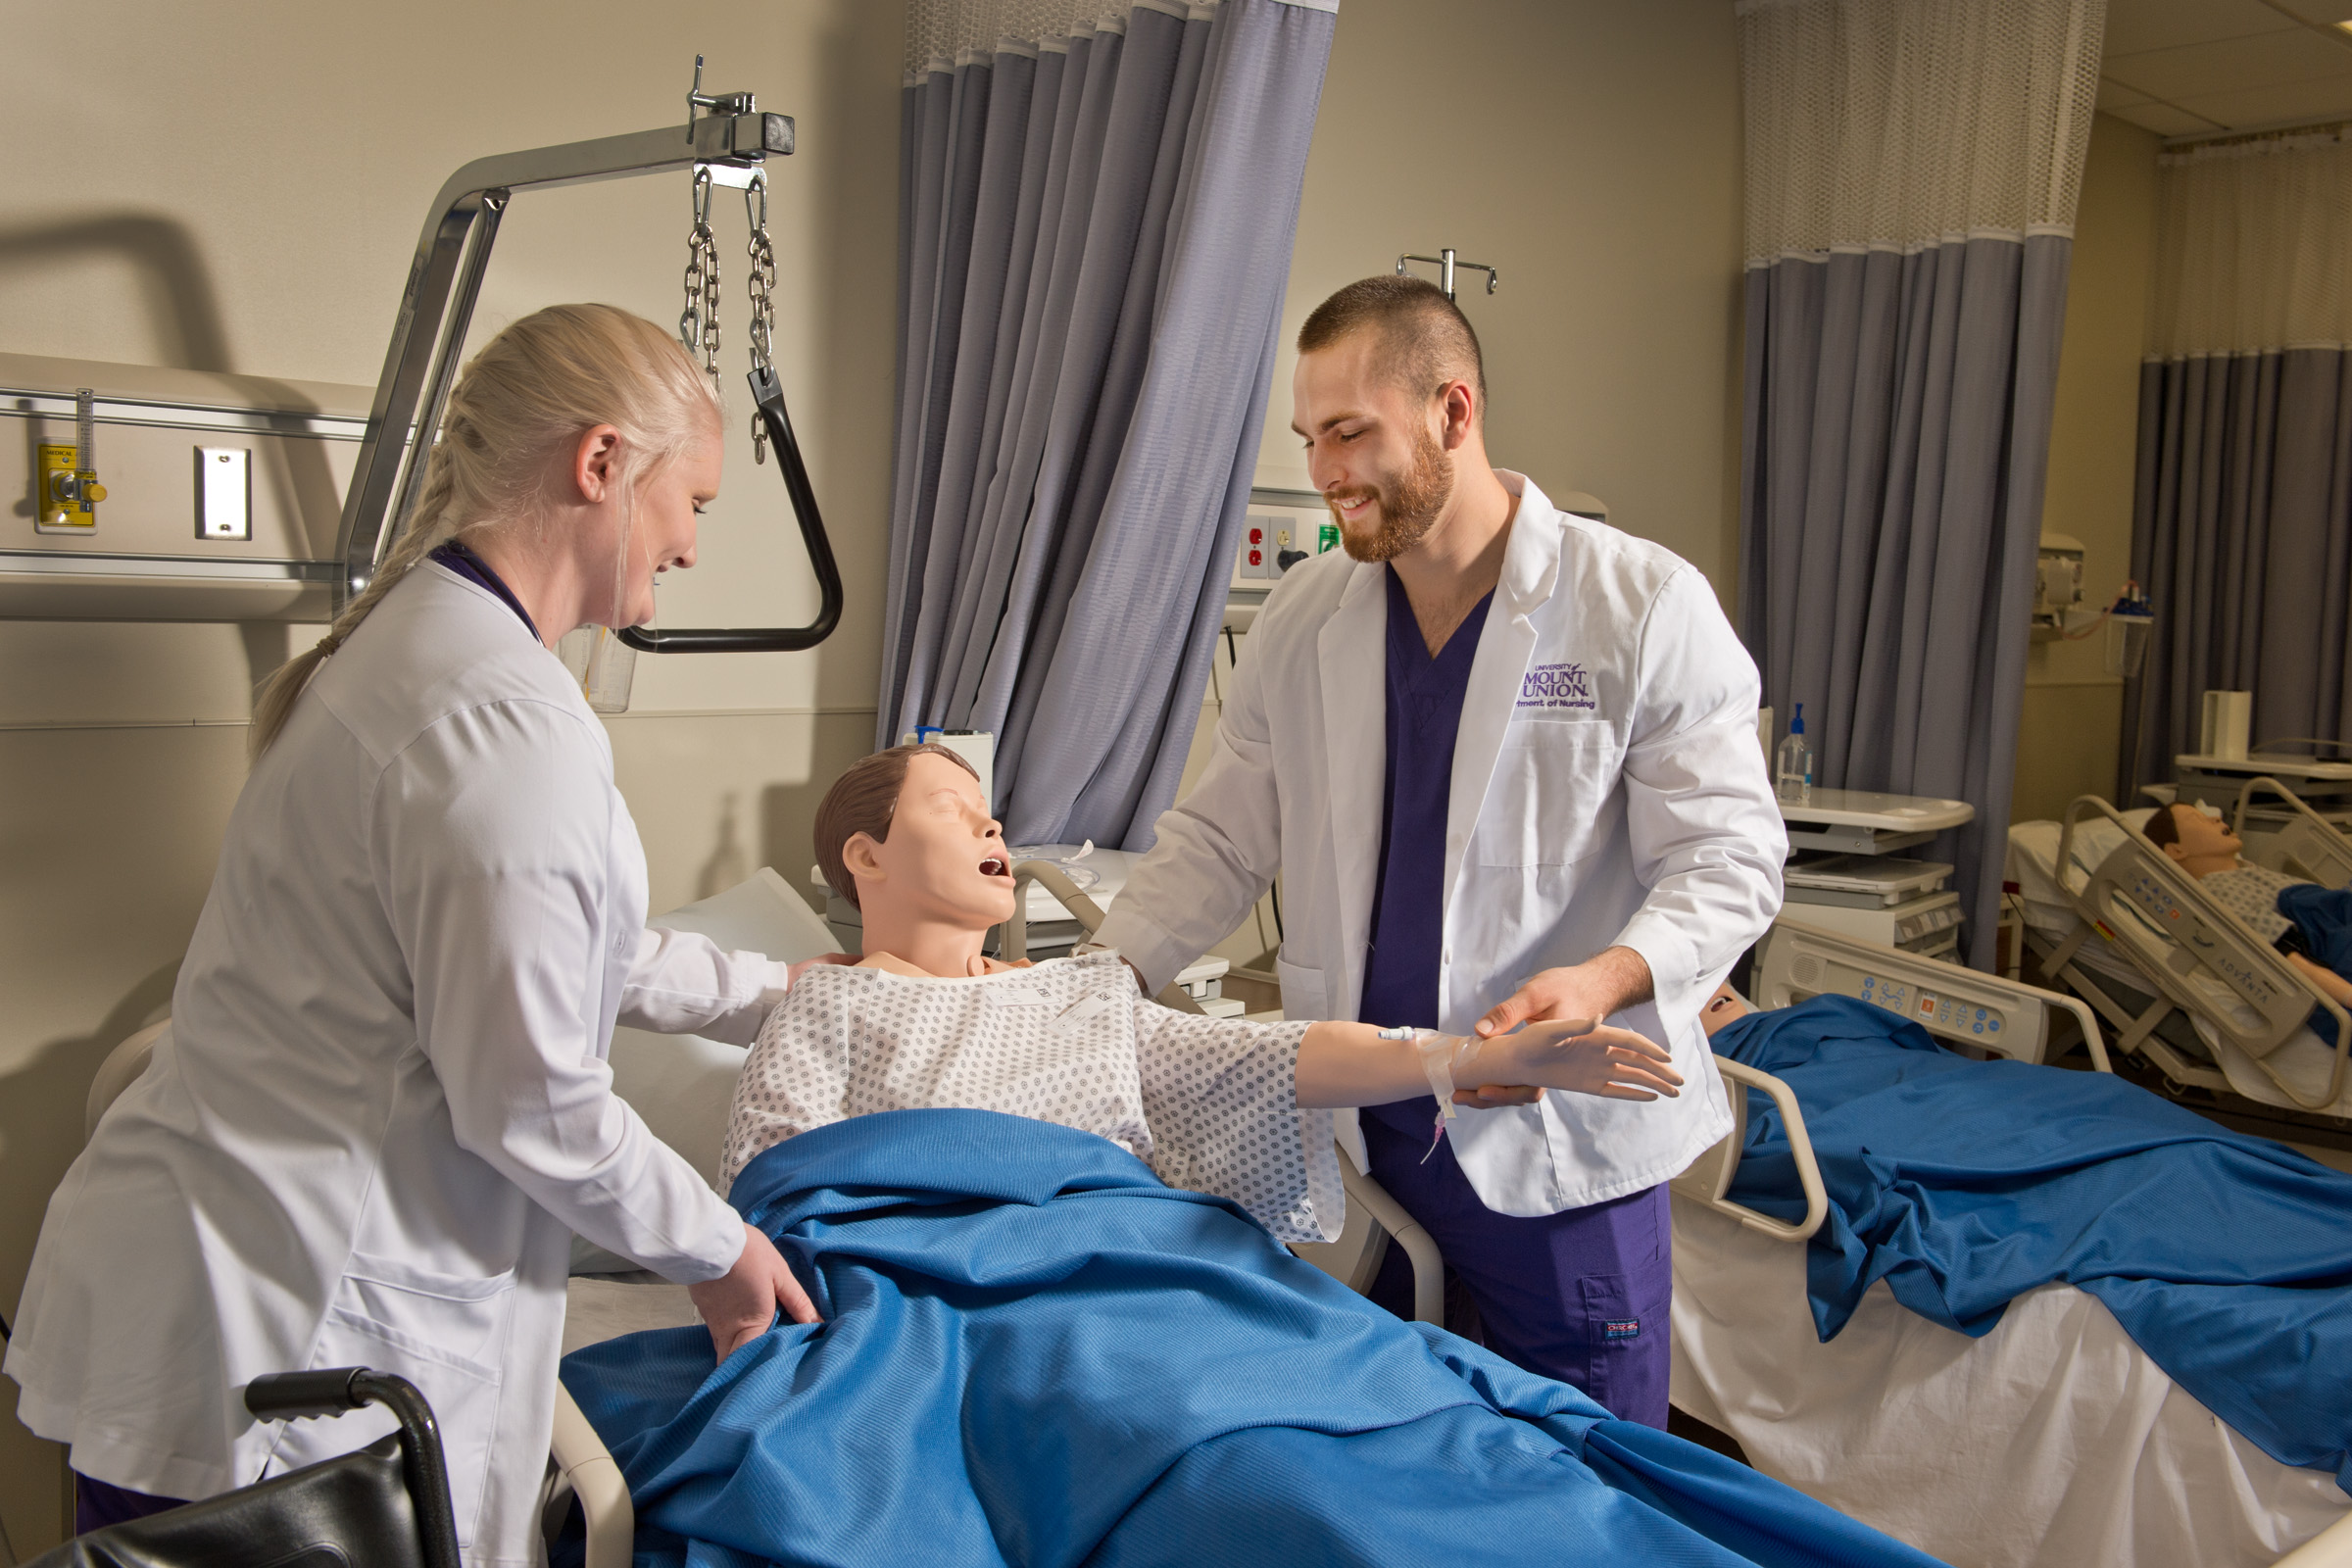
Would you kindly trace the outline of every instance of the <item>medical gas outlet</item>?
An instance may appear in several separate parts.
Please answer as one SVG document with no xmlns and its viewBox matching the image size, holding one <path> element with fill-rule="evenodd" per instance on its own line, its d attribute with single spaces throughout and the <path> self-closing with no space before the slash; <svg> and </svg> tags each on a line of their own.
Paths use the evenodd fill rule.
<svg viewBox="0 0 2352 1568">
<path fill-rule="evenodd" d="M 94 443 L 94 390 L 85 386 L 75 391 L 76 444 L 40 444 L 38 448 L 39 507 L 36 517 L 36 532 L 77 534 L 93 532 L 96 527 L 96 505 L 107 497 L 95 471 Z"/>
</svg>

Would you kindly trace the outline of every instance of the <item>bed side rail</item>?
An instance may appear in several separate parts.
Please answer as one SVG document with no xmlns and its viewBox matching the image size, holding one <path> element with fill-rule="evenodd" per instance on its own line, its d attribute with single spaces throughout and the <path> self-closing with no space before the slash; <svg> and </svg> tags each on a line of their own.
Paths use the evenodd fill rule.
<svg viewBox="0 0 2352 1568">
<path fill-rule="evenodd" d="M 1030 859 L 1016 862 L 1012 869 L 1015 881 L 1013 913 L 1004 924 L 1000 952 L 1007 962 L 1018 962 L 1027 956 L 1027 896 L 1031 883 L 1043 886 L 1092 937 L 1099 929 L 1106 913 L 1079 888 L 1060 866 L 1046 860 Z M 1170 983 L 1153 1000 L 1177 1011 L 1200 1013 L 1203 1009 L 1181 986 Z"/>
<path fill-rule="evenodd" d="M 2242 788 L 2234 814 L 2232 831 L 2243 840 L 2249 804 L 2260 790 L 2274 794 L 2288 806 L 2293 813 L 2286 827 L 2268 839 L 2260 862 L 2334 890 L 2352 886 L 2352 841 L 2278 780 L 2264 776 L 2248 780 Z"/>
<path fill-rule="evenodd" d="M 2103 814 L 2123 831 L 2123 841 L 2103 858 L 2074 898 L 2085 923 L 2126 957 L 2175 1005 L 2211 1023 L 2235 1048 L 2254 1059 L 2291 1100 L 2308 1110 L 2330 1106 L 2342 1092 L 2347 1054 L 2352 1049 L 2352 1020 L 2341 1006 L 2207 897 L 2190 876 L 2099 798 L 2085 795 L 2070 806 L 2060 845 L 2060 871 L 2068 872 L 2076 824 L 2091 811 Z M 2335 1059 L 2325 1095 L 2312 1100 L 2263 1060 L 2304 1028 L 2315 1007 L 2331 1013 L 2338 1034 Z M 2245 1014 L 2223 1011 L 2191 985 L 2200 972 L 2244 1004 Z"/>
<path fill-rule="evenodd" d="M 1746 1228 L 1780 1241 L 1804 1242 L 1817 1232 L 1827 1217 L 1827 1194 L 1796 1098 L 1788 1085 L 1776 1076 L 1733 1059 L 1718 1056 L 1715 1064 L 1728 1085 L 1740 1091 L 1729 1095 L 1733 1117 L 1733 1130 L 1668 1185 L 1674 1194 L 1733 1218 Z M 1776 1219 L 1727 1198 L 1744 1149 L 1749 1088 L 1765 1093 L 1780 1110 L 1795 1160 L 1807 1209 L 1804 1220 L 1796 1225 Z"/>
<path fill-rule="evenodd" d="M 2347 1514 L 2310 1541 L 2277 1560 L 2273 1568 L 2352 1568 L 2352 1514 Z"/>
<path fill-rule="evenodd" d="M 2051 1011 L 2067 1013 L 2081 1031 L 2097 1071 L 2112 1070 L 2096 1015 L 2081 999 L 1852 938 L 1793 925 L 1776 925 L 1768 932 L 1757 956 L 1756 1003 L 1763 1007 L 1787 1006 L 1818 995 L 1842 995 L 1886 1008 L 1947 1042 L 2031 1063 L 2041 1063 L 2048 1057 Z"/>
</svg>

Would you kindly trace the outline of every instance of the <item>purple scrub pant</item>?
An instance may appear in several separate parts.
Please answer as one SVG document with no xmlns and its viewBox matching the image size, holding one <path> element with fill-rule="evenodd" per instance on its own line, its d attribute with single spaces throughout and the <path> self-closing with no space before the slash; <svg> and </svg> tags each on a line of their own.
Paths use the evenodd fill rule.
<svg viewBox="0 0 2352 1568">
<path fill-rule="evenodd" d="M 1494 1212 L 1477 1197 L 1455 1159 L 1449 1138 L 1430 1152 L 1436 1102 L 1426 1097 L 1360 1112 L 1373 1176 L 1432 1237 L 1446 1262 L 1450 1285 L 1468 1293 L 1486 1347 L 1529 1371 L 1574 1385 L 1618 1417 L 1662 1429 L 1667 1425 L 1672 1274 L 1670 1200 L 1664 1185 L 1545 1217 L 1514 1217 Z M 1402 1317 L 1412 1313 L 1412 1273 L 1402 1249 L 1392 1247 L 1371 1292 L 1372 1299 Z"/>
<path fill-rule="evenodd" d="M 125 1523 L 185 1505 L 184 1500 L 152 1495 L 114 1486 L 74 1472 L 75 1513 L 74 1534 L 78 1536 L 111 1525 Z"/>
</svg>

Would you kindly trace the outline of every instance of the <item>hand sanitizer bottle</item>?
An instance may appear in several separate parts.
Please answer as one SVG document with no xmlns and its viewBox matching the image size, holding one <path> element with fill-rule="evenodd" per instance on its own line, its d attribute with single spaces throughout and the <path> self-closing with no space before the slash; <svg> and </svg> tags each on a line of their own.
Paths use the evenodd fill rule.
<svg viewBox="0 0 2352 1568">
<path fill-rule="evenodd" d="M 1777 747 L 1775 771 L 1777 794 L 1784 803 L 1809 803 L 1812 790 L 1814 763 L 1813 750 L 1805 738 L 1802 704 L 1798 702 L 1794 707 L 1788 733 Z"/>
</svg>

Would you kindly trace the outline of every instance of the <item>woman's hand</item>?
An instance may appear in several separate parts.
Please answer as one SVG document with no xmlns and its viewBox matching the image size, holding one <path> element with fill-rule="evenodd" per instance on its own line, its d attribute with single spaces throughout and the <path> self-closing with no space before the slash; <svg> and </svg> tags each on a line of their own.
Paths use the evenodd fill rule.
<svg viewBox="0 0 2352 1568">
<path fill-rule="evenodd" d="M 812 1324 L 821 1320 L 812 1303 L 769 1239 L 747 1223 L 744 1250 L 726 1275 L 689 1287 L 689 1295 L 711 1335 L 717 1357 L 722 1363 L 733 1351 L 768 1331 L 779 1308 L 794 1323 Z"/>
<path fill-rule="evenodd" d="M 831 953 L 792 963 L 788 967 L 787 990 L 797 985 L 804 973 L 813 966 L 826 965 L 856 966 L 859 961 L 857 956 L 841 953 Z"/>
<path fill-rule="evenodd" d="M 1495 1086 L 1518 1084 L 1582 1093 L 1602 1098 L 1641 1101 L 1678 1097 L 1684 1077 L 1672 1067 L 1670 1050 L 1627 1029 L 1595 1025 L 1587 1018 L 1531 1023 L 1513 1034 L 1482 1041 L 1477 1055 L 1464 1065 L 1464 1074 L 1483 1084 L 1472 1100 L 1457 1091 L 1456 1100 L 1466 1103 L 1506 1103 Z"/>
</svg>

